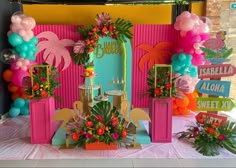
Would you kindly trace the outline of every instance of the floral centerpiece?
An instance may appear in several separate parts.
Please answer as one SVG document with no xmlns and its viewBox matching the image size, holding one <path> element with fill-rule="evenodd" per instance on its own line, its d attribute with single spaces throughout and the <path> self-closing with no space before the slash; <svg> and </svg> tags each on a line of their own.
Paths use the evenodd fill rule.
<svg viewBox="0 0 236 168">
<path fill-rule="evenodd" d="M 33 65 L 33 66 L 31 70 L 30 78 L 26 78 L 22 81 L 24 81 L 24 91 L 25 93 L 33 98 L 42 98 L 46 97 L 55 96 L 54 93 L 56 88 L 60 86 L 60 83 L 56 79 L 59 75 L 57 68 L 46 63 L 41 63 L 43 64 Z"/>
<path fill-rule="evenodd" d="M 197 119 L 196 123 L 191 124 L 189 127 L 186 131 L 184 131 L 177 133 L 178 138 L 180 139 L 184 139 L 189 140 L 193 143 L 193 147 L 200 153 L 207 156 L 212 156 L 219 155 L 219 150 L 220 148 L 224 148 L 233 153 L 236 154 L 236 123 L 234 122 L 229 121 L 221 123 L 217 122 L 208 122 L 211 121 L 206 119 L 204 120 Z"/>
<path fill-rule="evenodd" d="M 100 37 L 109 37 L 113 39 L 115 39 L 121 42 L 126 42 L 126 38 L 130 39 L 132 38 L 132 34 L 129 29 L 133 26 L 131 22 L 130 21 L 119 18 L 114 21 L 116 22 L 113 22 L 109 14 L 105 13 L 101 13 L 96 16 L 96 22 L 95 26 L 94 24 L 86 26 L 80 26 L 77 33 L 81 34 L 82 39 L 75 43 L 72 54 L 71 55 L 73 62 L 78 65 L 86 65 L 90 58 L 89 54 L 93 52 L 95 49 Z"/>
<path fill-rule="evenodd" d="M 172 78 L 171 68 L 169 67 L 160 67 L 154 66 L 148 71 L 147 84 L 149 86 L 148 91 L 149 96 L 152 97 L 170 97 L 175 96 L 177 92 L 174 81 L 177 78 Z"/>
<path fill-rule="evenodd" d="M 82 119 L 80 118 L 75 118 L 66 125 L 68 131 L 67 134 L 71 136 L 72 140 L 76 141 L 78 146 L 83 146 L 87 143 L 103 142 L 106 144 L 116 143 L 120 143 L 127 138 L 128 131 L 127 130 L 124 126 L 122 117 L 117 110 L 115 106 L 111 107 L 111 103 L 107 101 L 97 103 L 91 110 L 91 115 L 88 116 Z"/>
</svg>

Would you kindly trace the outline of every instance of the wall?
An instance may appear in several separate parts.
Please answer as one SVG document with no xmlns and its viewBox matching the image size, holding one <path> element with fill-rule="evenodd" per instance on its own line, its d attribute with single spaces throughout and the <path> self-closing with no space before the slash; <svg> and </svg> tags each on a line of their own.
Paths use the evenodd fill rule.
<svg viewBox="0 0 236 168">
<path fill-rule="evenodd" d="M 89 5 L 24 5 L 24 10 L 26 14 L 33 16 L 36 20 L 38 25 L 39 24 L 84 24 L 86 25 L 95 23 L 95 17 L 97 13 L 108 12 L 112 16 L 113 20 L 119 17 L 130 20 L 133 24 L 170 24 L 172 19 L 172 5 L 135 5 L 130 6 L 126 5 L 118 6 L 111 6 Z M 204 9 L 203 11 L 204 4 L 202 3 L 195 3 L 192 8 L 192 12 L 198 15 L 204 15 Z M 135 103 L 143 107 L 145 106 L 139 103 Z M 69 105 L 67 102 L 67 108 Z M 61 107 L 65 107 L 63 104 Z"/>
<path fill-rule="evenodd" d="M 172 5 L 116 5 L 112 6 L 108 5 L 24 5 L 24 12 L 29 15 L 33 16 L 36 20 L 38 24 L 89 24 L 94 23 L 94 16 L 99 13 L 103 12 L 107 12 L 111 15 L 113 19 L 119 17 L 130 20 L 135 24 L 171 24 L 171 15 Z M 198 2 L 200 3 L 193 3 L 192 8 L 192 12 L 198 15 L 204 15 L 204 3 Z"/>
</svg>

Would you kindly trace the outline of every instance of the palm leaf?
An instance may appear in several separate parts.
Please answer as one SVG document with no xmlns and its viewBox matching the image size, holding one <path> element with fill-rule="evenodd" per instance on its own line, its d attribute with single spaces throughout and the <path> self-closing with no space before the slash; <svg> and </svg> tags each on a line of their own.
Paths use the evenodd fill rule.
<svg viewBox="0 0 236 168">
<path fill-rule="evenodd" d="M 120 18 L 118 18 L 115 22 L 114 24 L 116 28 L 119 32 L 120 33 L 116 35 L 116 39 L 119 41 L 124 42 L 126 42 L 126 39 L 125 38 L 131 39 L 133 35 L 130 31 L 129 29 L 132 27 L 133 27 L 133 25 L 129 20 L 125 20 Z"/>
<path fill-rule="evenodd" d="M 206 58 L 215 58 L 217 53 L 214 51 L 207 48 L 201 47 L 200 48 L 205 54 L 206 52 Z"/>
<path fill-rule="evenodd" d="M 226 58 L 232 54 L 233 52 L 233 48 L 232 48 L 228 50 L 222 55 L 222 58 Z"/>
</svg>

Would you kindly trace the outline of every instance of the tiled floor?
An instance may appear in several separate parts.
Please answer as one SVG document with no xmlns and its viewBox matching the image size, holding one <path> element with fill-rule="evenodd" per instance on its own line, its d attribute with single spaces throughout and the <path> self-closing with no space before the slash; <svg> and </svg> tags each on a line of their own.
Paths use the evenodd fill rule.
<svg viewBox="0 0 236 168">
<path fill-rule="evenodd" d="M 143 168 L 148 167 L 223 167 L 236 167 L 236 160 L 234 159 L 75 159 L 73 160 L 24 160 L 12 161 L 10 160 L 0 161 L 0 167 L 128 167 L 126 168 L 141 167 Z"/>
</svg>

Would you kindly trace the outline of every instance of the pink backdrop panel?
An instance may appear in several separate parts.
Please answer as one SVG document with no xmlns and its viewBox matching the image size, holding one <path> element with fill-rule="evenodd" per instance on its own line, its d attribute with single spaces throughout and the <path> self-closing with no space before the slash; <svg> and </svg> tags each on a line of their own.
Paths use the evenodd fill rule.
<svg viewBox="0 0 236 168">
<path fill-rule="evenodd" d="M 176 31 L 173 26 L 174 25 L 141 25 L 137 24 L 139 25 L 134 25 L 134 33 L 132 51 L 133 49 L 133 55 L 132 82 L 133 80 L 132 87 L 132 103 L 134 107 L 148 108 L 149 106 L 149 97 L 147 93 L 148 87 L 146 83 L 148 68 L 148 62 L 147 60 L 141 72 L 138 67 L 140 58 L 147 53 L 146 51 L 140 48 L 137 47 L 142 44 L 146 44 L 150 46 L 151 47 L 153 47 L 159 43 L 164 41 L 171 42 L 175 45 L 177 40 L 177 35 Z M 170 64 L 170 62 L 165 62 L 166 64 Z"/>
<path fill-rule="evenodd" d="M 50 60 L 51 61 L 53 65 L 59 63 L 58 67 L 57 67 L 60 73 L 60 75 L 58 79 L 61 83 L 61 86 L 57 89 L 55 94 L 61 97 L 62 98 L 62 102 L 61 103 L 56 101 L 56 108 L 65 108 L 63 107 L 71 108 L 74 101 L 79 99 L 78 86 L 83 83 L 83 79 L 79 75 L 82 74 L 82 67 L 80 66 L 75 65 L 72 61 L 70 56 L 65 54 L 67 51 L 71 54 L 72 48 L 72 46 L 62 46 L 63 50 L 65 47 L 64 53 L 60 53 L 60 51 L 55 49 L 54 50 L 56 54 L 56 56 L 52 56 Z M 40 38 L 38 45 L 43 40 L 51 40 L 53 44 L 54 43 L 59 42 L 59 41 L 67 44 L 69 43 L 65 41 L 71 41 L 71 40 L 75 42 L 79 40 L 80 36 L 76 33 L 77 27 L 76 25 L 37 25 L 34 31 L 35 36 L 43 32 L 49 31 L 58 36 L 58 40 L 52 40 L 52 36 L 43 38 Z M 46 49 L 38 53 L 37 56 L 36 61 L 37 63 L 41 63 L 45 61 L 45 58 L 43 58 L 43 55 L 46 51 Z M 65 62 L 70 63 L 68 67 L 65 68 Z M 52 48 L 55 46 L 51 45 L 53 46 L 48 47 L 48 49 Z M 64 66 L 64 71 L 63 69 Z"/>
</svg>

